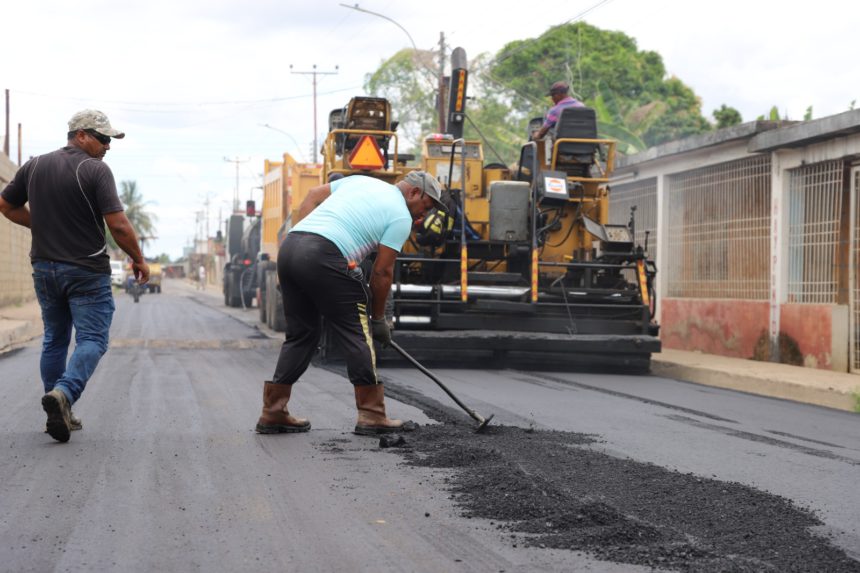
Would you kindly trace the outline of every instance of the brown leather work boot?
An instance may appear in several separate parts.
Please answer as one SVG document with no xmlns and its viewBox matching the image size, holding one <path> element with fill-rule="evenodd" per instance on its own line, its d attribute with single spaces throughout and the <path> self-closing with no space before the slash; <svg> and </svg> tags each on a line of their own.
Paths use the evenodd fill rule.
<svg viewBox="0 0 860 573">
<path fill-rule="evenodd" d="M 358 418 L 357 423 L 354 429 L 354 433 L 360 435 L 375 435 L 414 431 L 418 426 L 412 421 L 404 421 L 387 418 L 384 403 L 384 388 L 382 383 L 375 385 L 354 385 Z"/>
<path fill-rule="evenodd" d="M 308 432 L 312 425 L 307 419 L 299 418 L 290 415 L 287 409 L 287 405 L 290 398 L 292 388 L 292 384 L 276 384 L 266 381 L 264 385 L 262 413 L 256 425 L 256 433 L 265 434 Z"/>
</svg>

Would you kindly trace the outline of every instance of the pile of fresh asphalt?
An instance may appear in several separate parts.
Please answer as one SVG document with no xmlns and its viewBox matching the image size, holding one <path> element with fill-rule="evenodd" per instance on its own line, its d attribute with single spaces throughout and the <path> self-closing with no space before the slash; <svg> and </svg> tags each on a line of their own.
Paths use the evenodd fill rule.
<svg viewBox="0 0 860 573">
<path fill-rule="evenodd" d="M 461 412 L 386 380 L 387 395 L 422 409 L 429 417 L 442 422 L 406 435 L 406 445 L 385 450 L 403 455 L 408 465 L 449 469 L 447 481 L 453 498 L 467 517 L 487 519 L 509 536 L 511 544 L 584 551 L 602 560 L 683 571 L 712 572 L 793 571 L 860 572 L 860 563 L 809 529 L 822 523 L 811 511 L 795 506 L 790 500 L 740 484 L 672 471 L 652 464 L 612 457 L 588 447 L 599 439 L 595 436 L 567 432 L 543 431 L 491 424 L 482 434 L 475 434 L 474 423 Z"/>
</svg>

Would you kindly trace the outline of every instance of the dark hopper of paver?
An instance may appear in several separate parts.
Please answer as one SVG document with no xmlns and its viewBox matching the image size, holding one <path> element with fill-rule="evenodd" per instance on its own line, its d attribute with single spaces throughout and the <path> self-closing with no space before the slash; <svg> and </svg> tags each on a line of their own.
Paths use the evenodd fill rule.
<svg viewBox="0 0 860 573">
<path fill-rule="evenodd" d="M 490 520 L 515 545 L 585 551 L 605 561 L 643 565 L 670 570 L 705 572 L 800 571 L 860 572 L 860 563 L 809 529 L 822 523 L 811 511 L 794 505 L 790 500 L 745 485 L 681 473 L 650 464 L 612 457 L 592 448 L 598 437 L 579 433 L 534 430 L 493 424 L 477 435 L 470 420 L 460 412 L 386 380 L 387 395 L 420 408 L 440 424 L 426 425 L 409 437 L 408 446 L 388 449 L 403 456 L 408 465 L 452 470 L 446 480 L 453 497 L 465 516 Z"/>
</svg>

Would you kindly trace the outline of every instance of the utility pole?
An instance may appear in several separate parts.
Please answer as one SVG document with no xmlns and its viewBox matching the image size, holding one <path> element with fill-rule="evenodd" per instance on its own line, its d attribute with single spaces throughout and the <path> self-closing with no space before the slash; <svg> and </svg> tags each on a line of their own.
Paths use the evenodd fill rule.
<svg viewBox="0 0 860 573">
<path fill-rule="evenodd" d="M 234 191 L 234 195 L 233 208 L 234 213 L 239 211 L 239 165 L 242 163 L 249 161 L 250 160 L 239 160 L 237 156 L 235 159 L 230 159 L 224 156 L 224 161 L 232 163 L 235 163 L 236 169 L 236 183 Z"/>
<path fill-rule="evenodd" d="M 312 75 L 313 91 L 313 127 L 314 131 L 313 142 L 313 149 L 312 158 L 314 163 L 317 163 L 318 146 L 317 113 L 317 75 L 337 75 L 340 66 L 335 65 L 335 71 L 331 72 L 326 72 L 318 71 L 316 64 L 313 65 L 311 71 L 292 71 L 293 66 L 291 63 L 290 67 L 291 73 L 302 75 Z"/>
<path fill-rule="evenodd" d="M 10 135 L 10 90 L 6 88 L 5 93 L 5 133 L 3 150 L 7 157 L 9 157 L 10 149 L 10 141 L 9 143 Z"/>
<path fill-rule="evenodd" d="M 209 195 L 207 192 L 206 197 L 204 202 L 205 210 L 205 238 L 208 245 L 209 235 L 209 208 L 210 202 Z"/>
<path fill-rule="evenodd" d="M 444 73 L 445 67 L 445 47 L 444 32 L 440 32 L 439 49 L 438 95 L 437 100 L 438 124 L 438 133 L 446 133 L 446 106 L 447 98 Z"/>
</svg>

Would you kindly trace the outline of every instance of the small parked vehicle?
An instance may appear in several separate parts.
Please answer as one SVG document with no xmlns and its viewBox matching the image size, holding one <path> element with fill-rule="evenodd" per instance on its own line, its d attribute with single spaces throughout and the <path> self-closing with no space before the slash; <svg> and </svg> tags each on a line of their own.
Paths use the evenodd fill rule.
<svg viewBox="0 0 860 573">
<path fill-rule="evenodd" d="M 111 272 L 111 284 L 115 286 L 122 287 L 124 274 L 123 265 L 122 261 L 114 260 L 110 260 Z"/>
</svg>

